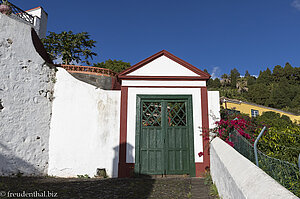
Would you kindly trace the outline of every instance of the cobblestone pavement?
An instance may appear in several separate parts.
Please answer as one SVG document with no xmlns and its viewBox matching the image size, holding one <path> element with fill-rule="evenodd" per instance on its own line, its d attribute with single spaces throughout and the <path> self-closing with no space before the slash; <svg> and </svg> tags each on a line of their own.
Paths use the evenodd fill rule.
<svg viewBox="0 0 300 199">
<path fill-rule="evenodd" d="M 109 198 L 122 198 L 126 199 L 135 198 L 168 198 L 172 199 L 197 198 L 210 198 L 208 194 L 209 192 L 209 187 L 205 186 L 201 180 L 193 180 L 193 178 L 159 178 L 155 179 L 143 178 L 135 178 L 119 179 L 115 178 L 105 179 L 93 178 L 89 179 L 73 178 L 34 177 L 0 177 L 0 198 L 18 198 L 16 194 L 25 194 L 32 197 L 18 197 L 21 198 L 33 198 L 38 195 L 43 196 L 51 196 L 47 198 L 58 196 L 55 198 L 65 198 L 72 199 L 85 198 L 89 199 L 98 198 L 104 199 Z"/>
</svg>

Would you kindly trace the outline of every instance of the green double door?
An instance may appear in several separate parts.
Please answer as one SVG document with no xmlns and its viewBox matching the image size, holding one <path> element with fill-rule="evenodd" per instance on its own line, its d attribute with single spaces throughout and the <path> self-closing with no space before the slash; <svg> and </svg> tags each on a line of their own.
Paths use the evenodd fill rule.
<svg viewBox="0 0 300 199">
<path fill-rule="evenodd" d="M 145 95 L 137 97 L 137 120 L 136 143 L 136 157 L 135 172 L 142 174 L 156 175 L 161 174 L 165 174 L 169 175 L 174 174 L 178 175 L 183 174 L 187 174 L 194 176 L 195 171 L 193 143 L 192 105 L 192 101 L 191 96 L 149 96 Z"/>
</svg>

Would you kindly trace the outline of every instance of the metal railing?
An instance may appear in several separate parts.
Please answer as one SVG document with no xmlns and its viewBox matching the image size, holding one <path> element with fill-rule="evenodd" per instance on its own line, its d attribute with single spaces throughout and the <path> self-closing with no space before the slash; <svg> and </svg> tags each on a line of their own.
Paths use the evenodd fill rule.
<svg viewBox="0 0 300 199">
<path fill-rule="evenodd" d="M 292 192 L 300 198 L 300 172 L 298 166 L 294 164 L 271 157 L 265 154 L 258 149 L 257 152 L 259 167 L 263 170 L 274 179 L 286 188 Z M 231 141 L 233 142 L 235 150 L 236 150 L 245 157 L 251 161 L 255 164 L 256 162 L 253 145 L 245 138 L 239 134 L 235 129 L 231 134 Z"/>
<path fill-rule="evenodd" d="M 67 65 L 60 65 L 61 67 L 65 69 L 69 72 L 74 73 L 82 73 L 98 75 L 111 76 L 116 76 L 116 73 L 112 71 L 109 69 L 101 68 L 97 67 L 85 66 Z"/>
<path fill-rule="evenodd" d="M 25 21 L 26 21 L 32 24 L 33 26 L 34 24 L 34 17 L 18 7 L 13 4 L 9 2 L 7 3 L 9 3 L 12 10 L 12 14 L 13 14 L 19 17 Z M 1 4 L 5 1 L 1 0 L 0 0 L 0 4 Z"/>
</svg>

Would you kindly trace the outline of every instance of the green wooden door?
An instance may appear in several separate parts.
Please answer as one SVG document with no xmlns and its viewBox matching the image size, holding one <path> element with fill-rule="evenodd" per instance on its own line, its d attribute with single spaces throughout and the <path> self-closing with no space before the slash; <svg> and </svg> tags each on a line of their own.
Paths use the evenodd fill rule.
<svg viewBox="0 0 300 199">
<path fill-rule="evenodd" d="M 192 117 L 191 96 L 144 96 L 138 96 L 137 103 L 137 122 L 136 145 L 136 157 L 135 172 L 142 174 L 148 174 L 152 175 L 163 174 L 187 174 L 194 175 L 194 155 L 193 148 Z"/>
<path fill-rule="evenodd" d="M 165 127 L 166 140 L 165 145 L 165 159 L 166 157 L 165 164 L 166 174 L 189 174 L 189 138 L 187 122 L 187 101 L 178 100 L 174 101 L 166 101 L 167 109 L 167 114 L 166 116 L 168 121 Z"/>
<path fill-rule="evenodd" d="M 164 170 L 163 162 L 164 144 L 163 142 L 164 140 L 162 129 L 162 101 L 142 101 L 141 108 L 142 108 L 141 113 L 142 111 L 141 118 L 141 122 L 140 127 L 141 125 L 140 148 L 140 162 L 141 168 L 140 173 L 145 174 L 163 174 Z"/>
</svg>

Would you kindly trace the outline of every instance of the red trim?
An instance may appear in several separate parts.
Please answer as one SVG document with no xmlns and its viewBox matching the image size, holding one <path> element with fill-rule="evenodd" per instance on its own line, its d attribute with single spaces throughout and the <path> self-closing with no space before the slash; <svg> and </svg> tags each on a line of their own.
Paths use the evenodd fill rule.
<svg viewBox="0 0 300 199">
<path fill-rule="evenodd" d="M 138 69 L 147 64 L 160 57 L 164 55 L 174 61 L 190 70 L 199 75 L 201 79 L 206 79 L 207 81 L 210 77 L 210 75 L 197 68 L 196 67 L 181 59 L 165 50 L 163 50 L 147 58 L 140 62 L 125 70 L 119 74 L 119 78 L 122 79 L 128 74 Z M 167 78 L 169 77 L 164 77 Z M 185 78 L 187 78 L 186 76 Z"/>
<path fill-rule="evenodd" d="M 174 80 L 181 81 L 192 81 L 207 80 L 207 78 L 206 77 L 192 76 L 118 76 L 120 79 L 125 80 L 151 80 L 168 81 Z"/>
<path fill-rule="evenodd" d="M 204 163 L 195 163 L 196 175 L 196 177 L 204 177 L 205 175 L 205 171 L 206 167 Z"/>
<path fill-rule="evenodd" d="M 201 100 L 202 120 L 202 129 L 203 149 L 203 153 L 204 151 L 203 159 L 203 163 L 195 163 L 196 169 L 196 177 L 200 177 L 210 165 L 209 143 L 209 125 L 208 106 L 208 96 L 207 89 L 208 88 L 204 87 L 202 88 L 201 89 Z"/>
<path fill-rule="evenodd" d="M 41 6 L 37 7 L 24 11 L 26 12 L 34 10 L 39 9 L 39 8 L 43 10 L 46 15 L 48 16 L 48 13 L 46 12 L 45 11 Z"/>
<path fill-rule="evenodd" d="M 113 77 L 113 76 L 105 74 L 96 73 L 92 72 L 77 71 L 72 71 L 66 70 L 70 73 L 77 73 L 84 74 L 93 75 L 100 76 Z"/>
<path fill-rule="evenodd" d="M 139 88 L 205 88 L 205 86 L 125 86 L 131 88 L 136 88 L 134 87 Z"/>
<path fill-rule="evenodd" d="M 39 6 L 25 11 L 26 12 L 33 10 L 35 10 L 43 7 Z"/>
<path fill-rule="evenodd" d="M 119 156 L 118 173 L 118 177 L 122 178 L 126 177 L 130 177 L 128 175 L 128 169 L 126 165 L 126 154 L 127 134 L 127 113 L 128 91 L 128 87 L 121 87 L 121 103 L 120 126 L 120 135 L 119 152 Z"/>
<path fill-rule="evenodd" d="M 111 77 L 111 90 L 114 90 L 115 82 L 116 82 L 116 78 L 115 77 Z"/>
<path fill-rule="evenodd" d="M 134 177 L 134 165 L 136 164 L 132 163 L 125 163 L 121 162 L 120 164 L 119 162 L 119 171 L 120 171 L 121 169 L 121 174 L 120 176 L 120 172 L 119 172 L 119 176 L 118 176 L 119 178 Z"/>
<path fill-rule="evenodd" d="M 111 77 L 112 79 L 111 78 L 112 82 L 112 86 L 111 89 L 114 90 L 121 90 L 121 86 L 119 81 L 118 80 L 116 76 Z"/>
<path fill-rule="evenodd" d="M 88 66 L 70 65 L 66 65 L 60 64 L 62 65 L 56 65 L 63 68 L 69 72 L 75 73 L 79 73 L 94 74 L 94 73 L 105 76 L 116 76 L 116 73 L 109 69 L 97 67 Z"/>
</svg>

